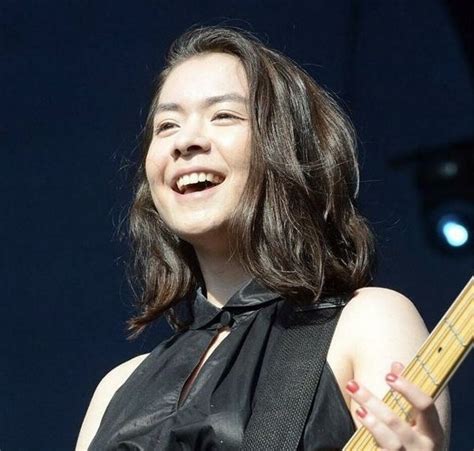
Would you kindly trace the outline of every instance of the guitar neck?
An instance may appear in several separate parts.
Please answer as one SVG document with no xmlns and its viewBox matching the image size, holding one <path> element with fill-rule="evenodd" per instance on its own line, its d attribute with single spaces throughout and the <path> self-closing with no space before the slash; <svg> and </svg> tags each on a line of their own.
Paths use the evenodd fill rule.
<svg viewBox="0 0 474 451">
<path fill-rule="evenodd" d="M 473 320 L 474 278 L 471 279 L 421 347 L 414 358 L 404 370 L 401 375 L 416 385 L 432 398 L 436 399 L 473 346 Z M 343 449 L 344 451 L 377 450 L 377 445 L 370 432 L 363 426 L 357 431 Z M 411 413 L 411 405 L 403 396 L 396 392 L 389 390 L 383 400 L 397 415 L 408 421 Z"/>
</svg>

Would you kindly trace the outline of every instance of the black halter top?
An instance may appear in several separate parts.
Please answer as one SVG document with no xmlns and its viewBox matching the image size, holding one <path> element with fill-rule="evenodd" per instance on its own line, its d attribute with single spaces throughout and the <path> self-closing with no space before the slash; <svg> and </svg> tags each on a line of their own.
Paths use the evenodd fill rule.
<svg viewBox="0 0 474 451">
<path fill-rule="evenodd" d="M 158 345 L 139 366 L 116 393 L 109 404 L 97 433 L 90 446 L 89 451 L 122 450 L 144 451 L 153 450 L 239 450 L 245 428 L 252 411 L 252 403 L 257 383 L 271 364 L 272 347 L 283 330 L 275 319 L 284 301 L 280 296 L 266 289 L 255 281 L 251 281 L 234 294 L 222 309 L 211 304 L 198 288 L 192 300 L 184 300 L 175 307 L 173 312 L 177 319 L 189 326 Z M 325 364 L 298 450 L 332 450 L 342 448 L 356 430 L 331 368 Z M 223 326 L 231 327 L 230 333 L 218 346 L 203 365 L 184 399 L 180 400 L 183 388 L 219 330 Z M 320 303 L 313 308 L 343 308 L 345 301 Z"/>
</svg>

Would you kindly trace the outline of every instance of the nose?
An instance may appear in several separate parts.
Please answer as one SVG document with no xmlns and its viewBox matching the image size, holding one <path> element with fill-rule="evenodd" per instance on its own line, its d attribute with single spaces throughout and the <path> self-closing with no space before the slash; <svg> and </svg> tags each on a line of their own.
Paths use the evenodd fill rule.
<svg viewBox="0 0 474 451">
<path fill-rule="evenodd" d="M 200 126 L 196 124 L 190 124 L 186 127 L 183 126 L 176 137 L 173 153 L 174 158 L 178 158 L 180 156 L 184 156 L 196 152 L 205 152 L 209 151 L 211 147 L 211 143 L 209 139 L 202 130 Z"/>
</svg>

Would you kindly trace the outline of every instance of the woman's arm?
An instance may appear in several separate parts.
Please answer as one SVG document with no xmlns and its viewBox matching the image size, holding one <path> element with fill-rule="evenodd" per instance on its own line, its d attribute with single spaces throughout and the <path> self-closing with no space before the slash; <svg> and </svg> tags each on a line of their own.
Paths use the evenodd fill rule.
<svg viewBox="0 0 474 451">
<path fill-rule="evenodd" d="M 354 380 L 348 384 L 347 392 L 351 398 L 351 413 L 358 426 L 364 425 L 372 432 L 380 447 L 387 449 L 428 450 L 439 450 L 448 448 L 450 423 L 449 398 L 447 390 L 442 393 L 435 403 L 415 386 L 402 378 L 398 377 L 402 370 L 413 358 L 428 334 L 424 323 L 411 301 L 401 294 L 391 290 L 380 288 L 365 288 L 358 291 L 356 295 L 346 307 L 341 318 L 345 336 L 347 333 L 348 354 L 352 362 Z M 390 388 L 402 393 L 415 407 L 415 423 L 410 425 L 392 414 L 380 400 Z M 392 373 L 393 383 L 386 379 L 387 373 Z M 402 362 L 402 366 L 393 362 Z"/>
<path fill-rule="evenodd" d="M 123 363 L 112 370 L 104 377 L 98 385 L 94 393 L 87 411 L 81 428 L 76 446 L 76 451 L 87 451 L 88 448 L 98 430 L 101 420 L 110 401 L 115 393 L 123 384 L 142 361 L 146 358 L 148 354 L 144 354 L 131 359 Z"/>
</svg>

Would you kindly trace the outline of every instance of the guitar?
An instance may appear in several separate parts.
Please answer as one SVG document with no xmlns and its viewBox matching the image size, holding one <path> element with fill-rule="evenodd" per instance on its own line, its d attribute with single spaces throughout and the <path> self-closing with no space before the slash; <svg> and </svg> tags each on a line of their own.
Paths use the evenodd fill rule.
<svg viewBox="0 0 474 451">
<path fill-rule="evenodd" d="M 473 347 L 473 333 L 474 325 L 472 320 L 474 305 L 474 277 L 472 277 L 438 324 L 422 345 L 413 359 L 403 371 L 402 376 L 419 387 L 427 394 L 434 399 L 440 394 L 454 373 Z M 368 430 L 363 427 L 359 428 L 342 450 L 345 451 L 377 450 L 377 444 Z M 391 390 L 383 397 L 383 402 L 389 406 L 397 415 L 408 421 L 411 413 L 411 404 L 400 394 Z"/>
</svg>

